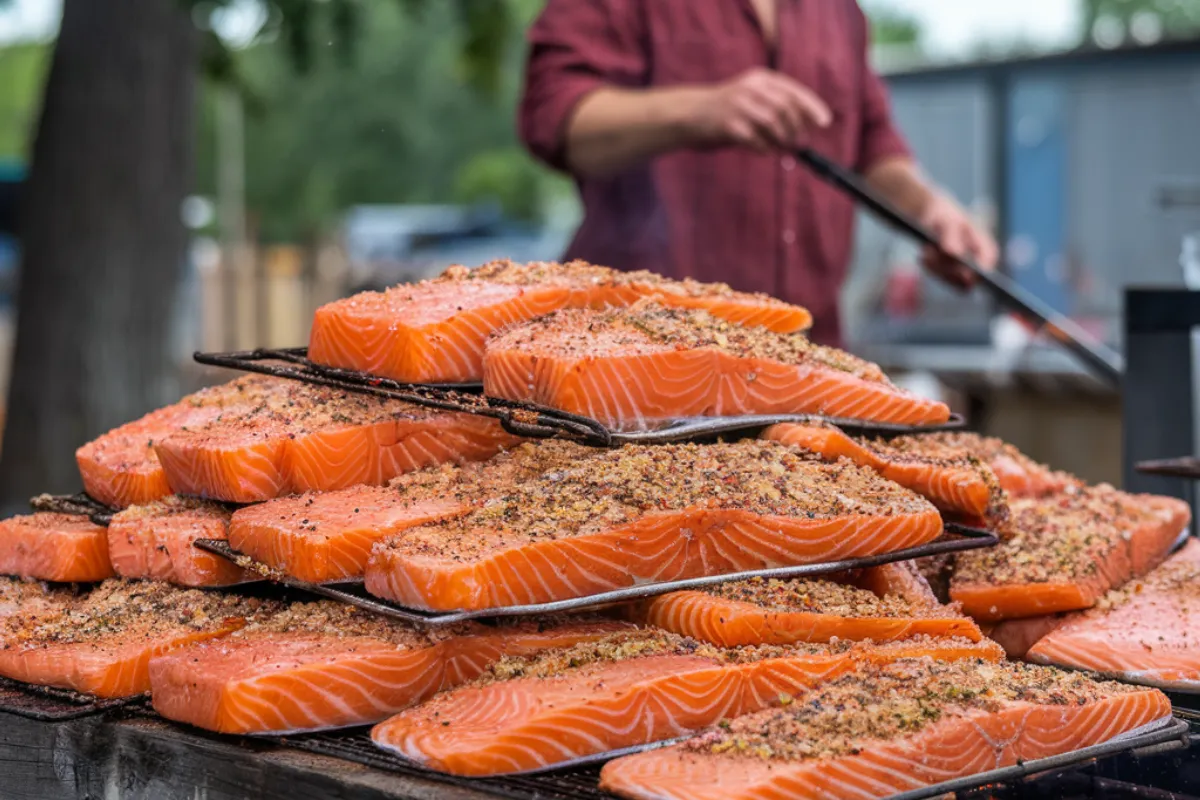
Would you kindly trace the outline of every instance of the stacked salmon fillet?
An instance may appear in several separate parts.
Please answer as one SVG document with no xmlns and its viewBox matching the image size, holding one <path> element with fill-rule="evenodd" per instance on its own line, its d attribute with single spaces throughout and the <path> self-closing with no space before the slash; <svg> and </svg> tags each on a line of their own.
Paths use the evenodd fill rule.
<svg viewBox="0 0 1200 800">
<path fill-rule="evenodd" d="M 523 772 L 683 736 L 687 743 L 611 761 L 602 773 L 603 788 L 629 798 L 874 797 L 1095 744 L 1164 720 L 1171 708 L 1160 692 L 1004 661 L 1005 647 L 1030 659 L 1173 688 L 1200 683 L 1200 663 L 1188 638 L 1200 552 L 1194 543 L 1164 562 L 1191 513 L 1177 501 L 1094 487 L 1038 464 L 999 440 L 961 433 L 923 433 L 884 440 L 850 435 L 826 420 L 787 423 L 742 441 L 594 449 L 564 441 L 520 442 L 492 420 L 264 377 L 247 377 L 190 396 L 81 447 L 76 456 L 87 493 L 116 510 L 109 525 L 45 511 L 0 522 L 0 575 L 0 613 L 0 676 L 112 698 L 150 693 L 155 710 L 168 719 L 225 734 L 289 734 L 371 724 L 377 746 L 446 773 L 478 776 Z M 703 415 L 786 413 L 921 425 L 945 422 L 948 408 L 899 389 L 874 365 L 807 341 L 808 312 L 762 295 L 585 265 L 495 263 L 406 287 L 348 298 L 318 310 L 309 347 L 313 361 L 411 382 L 477 382 L 496 397 L 540 403 L 626 428 Z M 477 611 L 579 598 L 629 586 L 892 553 L 939 538 L 945 517 L 995 529 L 1002 544 L 935 563 L 899 562 L 811 579 L 731 578 L 585 614 L 423 628 L 329 601 L 295 602 L 233 589 L 267 571 L 310 583 L 360 581 L 378 597 L 428 611 Z M 228 562 L 194 546 L 200 540 L 224 540 L 250 561 Z"/>
</svg>

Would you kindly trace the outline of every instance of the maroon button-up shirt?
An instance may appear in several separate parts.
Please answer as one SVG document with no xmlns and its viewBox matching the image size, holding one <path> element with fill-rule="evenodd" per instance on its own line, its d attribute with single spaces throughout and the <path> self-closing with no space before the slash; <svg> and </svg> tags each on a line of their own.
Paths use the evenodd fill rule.
<svg viewBox="0 0 1200 800">
<path fill-rule="evenodd" d="M 834 124 L 812 137 L 814 149 L 862 172 L 886 157 L 908 154 L 905 142 L 892 123 L 886 89 L 867 64 L 868 24 L 855 0 L 777 0 L 777 40 L 773 48 L 766 42 L 750 0 L 550 0 L 529 33 L 531 46 L 519 121 L 521 135 L 534 154 L 555 167 L 564 168 L 565 125 L 582 97 L 606 85 L 628 88 L 721 82 L 755 66 L 783 72 L 816 92 L 834 111 Z M 838 296 L 849 260 L 854 220 L 853 202 L 818 180 L 786 154 L 767 155 L 732 147 L 672 152 L 612 177 L 577 179 L 586 214 L 566 256 L 629 270 L 647 269 L 675 277 L 726 282 L 740 290 L 765 292 L 806 307 L 814 314 L 813 339 L 831 344 L 839 342 Z"/>
</svg>

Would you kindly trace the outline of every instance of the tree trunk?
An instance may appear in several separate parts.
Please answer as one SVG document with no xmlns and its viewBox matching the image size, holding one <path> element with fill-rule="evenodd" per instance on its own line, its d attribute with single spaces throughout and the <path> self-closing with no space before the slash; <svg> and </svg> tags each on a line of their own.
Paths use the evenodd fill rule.
<svg viewBox="0 0 1200 800">
<path fill-rule="evenodd" d="M 84 441 L 177 397 L 177 374 L 169 355 L 170 318 L 184 264 L 187 239 L 179 211 L 192 177 L 196 36 L 189 17 L 178 0 L 64 0 L 61 28 L 51 67 L 18 228 L 23 250 L 15 353 L 0 463 L 0 506 L 11 509 L 38 491 L 77 491 L 79 484 L 72 453 Z"/>
</svg>

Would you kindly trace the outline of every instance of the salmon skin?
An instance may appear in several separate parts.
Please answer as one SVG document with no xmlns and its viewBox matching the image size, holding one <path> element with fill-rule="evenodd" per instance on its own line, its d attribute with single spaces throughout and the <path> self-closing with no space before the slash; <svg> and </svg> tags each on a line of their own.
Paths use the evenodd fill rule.
<svg viewBox="0 0 1200 800">
<path fill-rule="evenodd" d="M 371 593 L 410 607 L 439 611 L 484 609 L 588 596 L 628 586 L 886 553 L 931 541 L 942 532 L 941 517 L 927 500 L 848 462 L 826 464 L 778 443 L 750 440 L 732 444 L 637 446 L 590 451 L 577 445 L 562 446 L 559 466 L 489 497 L 470 513 L 405 531 L 376 545 L 367 566 L 366 588 Z"/>
<path fill-rule="evenodd" d="M 633 627 L 626 623 L 596 620 L 531 621 L 494 627 L 469 624 L 430 633 L 331 601 L 294 605 L 283 612 L 251 624 L 228 637 L 187 647 L 153 659 L 149 665 L 153 707 L 167 718 L 225 734 L 287 734 L 375 723 L 438 691 L 475 678 L 493 662 L 507 655 L 530 655 L 543 649 L 565 647 Z"/>
<path fill-rule="evenodd" d="M 164 583 L 110 579 L 76 600 L 57 606 L 49 613 L 9 621 L 0 639 L 0 675 L 28 683 L 71 689 L 104 698 L 128 697 L 150 690 L 149 663 L 152 657 L 187 644 L 228 635 L 260 614 L 272 612 L 274 605 L 254 598 L 173 587 Z"/>
<path fill-rule="evenodd" d="M 1068 616 L 1032 646 L 1026 657 L 1031 661 L 1093 671 L 1121 679 L 1168 689 L 1194 692 L 1200 689 L 1200 642 L 1196 641 L 1199 628 L 1191 623 L 1200 613 L 1200 543 L 1191 538 L 1183 549 L 1141 581 L 1109 593 L 1092 610 Z"/>
<path fill-rule="evenodd" d="M 491 336 L 484 356 L 484 389 L 489 396 L 535 403 L 592 418 L 618 429 L 640 429 L 678 418 L 756 414 L 808 414 L 912 425 L 944 423 L 950 416 L 946 405 L 921 398 L 893 385 L 877 366 L 837 350 L 813 344 L 801 333 L 786 334 L 730 324 L 702 310 L 681 310 L 643 302 L 629 308 L 605 311 L 571 310 L 557 312 Z"/>
<path fill-rule="evenodd" d="M 652 599 L 647 604 L 646 621 L 661 628 L 725 647 L 745 645 L 785 645 L 800 642 L 817 643 L 844 640 L 894 641 L 917 635 L 960 637 L 977 642 L 983 637 L 977 625 L 956 610 L 937 603 L 926 583 L 914 598 L 904 585 L 900 591 L 888 591 L 896 578 L 874 575 L 879 572 L 895 572 L 914 583 L 924 584 L 924 579 L 897 564 L 871 570 L 857 580 L 880 584 L 878 592 L 858 587 L 847 581 L 820 579 L 775 580 L 758 578 L 715 585 L 704 589 L 675 592 Z"/>
<path fill-rule="evenodd" d="M 889 441 L 850 436 L 832 424 L 816 421 L 811 423 L 781 424 L 770 427 L 761 435 L 765 438 L 804 448 L 830 460 L 847 458 L 925 496 L 941 510 L 964 517 L 966 521 L 976 521 L 994 530 L 1003 530 L 1008 514 L 1007 498 L 1000 482 L 984 456 L 983 438 L 973 434 L 933 433 L 902 437 Z M 1021 475 L 1033 473 L 1031 469 Z"/>
<path fill-rule="evenodd" d="M 0 521 L 0 573 L 19 577 L 60 582 L 91 582 L 103 580 L 115 574 L 110 560 L 106 529 L 93 523 L 85 516 L 47 512 L 37 512 Z"/>
<path fill-rule="evenodd" d="M 472 270 L 456 265 L 435 279 L 378 292 L 367 292 L 320 307 L 314 317 L 308 356 L 317 363 L 362 371 L 412 383 L 478 382 L 482 377 L 484 342 L 490 332 L 566 307 L 622 306 L 648 296 L 668 305 L 709 309 L 713 314 L 738 324 L 759 325 L 783 332 L 806 330 L 811 324 L 811 315 L 806 310 L 763 295 L 735 292 L 725 285 L 670 280 L 647 272 L 626 273 L 577 261 L 565 264 L 538 262 L 526 264 L 498 260 Z"/>
<path fill-rule="evenodd" d="M 107 529 L 109 555 L 116 573 L 122 577 L 160 580 L 183 586 L 204 587 L 226 586 L 249 580 L 249 574 L 227 560 L 193 546 L 197 539 L 227 540 L 231 511 L 221 504 L 179 496 L 169 496 L 153 503 L 128 508 L 114 515 Z"/>
<path fill-rule="evenodd" d="M 1090 608 L 1108 591 L 1162 563 L 1192 517 L 1188 505 L 1173 498 L 1145 495 L 1129 495 L 1107 486 L 1071 488 L 1049 498 L 1012 500 L 1012 538 L 993 548 L 958 554 L 949 594 L 971 616 L 982 622 L 995 622 Z"/>
<path fill-rule="evenodd" d="M 432 464 L 485 459 L 519 440 L 504 431 L 496 420 L 470 414 L 440 411 L 384 398 L 341 391 L 280 378 L 255 407 L 228 413 L 201 426 L 175 432 L 155 442 L 154 449 L 172 488 L 178 493 L 237 503 L 258 502 L 293 493 L 336 490 L 360 484 L 381 485 L 397 475 Z"/>
<path fill-rule="evenodd" d="M 175 404 L 152 412 L 141 418 L 113 430 L 77 450 L 76 459 L 85 490 L 95 500 L 115 508 L 148 503 L 171 494 L 172 490 L 153 447 L 157 441 L 183 429 L 201 426 L 235 410 L 254 408 L 277 383 L 276 379 L 259 376 L 246 376 L 226 384 L 208 388 L 187 396 Z"/>
<path fill-rule="evenodd" d="M 402 475 L 385 487 L 358 486 L 343 490 L 286 497 L 241 509 L 233 515 L 229 537 L 232 548 L 293 577 L 311 583 L 325 583 L 363 577 L 372 546 L 379 541 L 414 526 L 465 513 L 487 495 L 552 468 L 565 449 L 582 458 L 589 452 L 576 446 L 549 442 L 537 443 L 527 442 L 484 462 L 459 465 L 445 464 Z"/>
<path fill-rule="evenodd" d="M 1003 767 L 1078 750 L 1167 719 L 1172 711 L 1167 697 L 1155 690 L 1096 681 L 1082 675 L 1017 664 L 962 661 L 950 663 L 899 661 L 842 677 L 809 692 L 800 703 L 744 716 L 685 743 L 612 761 L 601 772 L 600 788 L 631 800 L 756 800 L 787 797 L 799 800 L 880 798 Z"/>
<path fill-rule="evenodd" d="M 566 761 L 683 735 L 729 718 L 801 697 L 812 687 L 852 671 L 859 662 L 856 648 L 849 645 L 721 648 L 650 628 L 587 643 L 533 658 L 500 660 L 478 682 L 440 695 L 375 727 L 371 736 L 378 746 L 446 773 L 475 776 L 503 774 L 551 767 Z M 890 656 L 881 650 L 873 656 L 881 662 Z"/>
</svg>

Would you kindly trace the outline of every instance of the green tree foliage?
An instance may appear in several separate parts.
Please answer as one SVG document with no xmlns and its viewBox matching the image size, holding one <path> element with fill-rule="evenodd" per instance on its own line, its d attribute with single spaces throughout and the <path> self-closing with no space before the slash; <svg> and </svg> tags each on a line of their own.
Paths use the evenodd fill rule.
<svg viewBox="0 0 1200 800">
<path fill-rule="evenodd" d="M 0 160 L 23 160 L 27 157 L 38 110 L 51 50 L 49 45 L 35 42 L 27 42 L 0 48 L 0 132 Z"/>
<path fill-rule="evenodd" d="M 1112 17 L 1128 26 L 1139 13 L 1150 12 L 1159 16 L 1163 32 L 1168 35 L 1193 35 L 1200 31 L 1200 0 L 1080 0 L 1082 5 L 1082 34 L 1089 39 L 1098 19 L 1105 17 Z"/>
<path fill-rule="evenodd" d="M 921 31 L 919 22 L 913 17 L 879 0 L 862 4 L 868 17 L 871 28 L 872 43 L 878 46 L 908 46 L 914 49 L 919 49 L 921 42 Z"/>
</svg>

